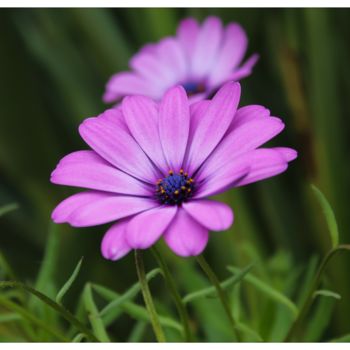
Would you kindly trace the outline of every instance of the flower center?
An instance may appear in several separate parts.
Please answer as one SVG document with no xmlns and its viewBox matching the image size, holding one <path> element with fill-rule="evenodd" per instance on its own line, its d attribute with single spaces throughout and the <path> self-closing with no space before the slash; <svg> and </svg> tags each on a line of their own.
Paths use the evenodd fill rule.
<svg viewBox="0 0 350 350">
<path fill-rule="evenodd" d="M 187 93 L 188 96 L 192 96 L 196 94 L 205 92 L 206 88 L 205 84 L 203 83 L 191 82 L 187 82 L 183 84 L 182 84 Z"/>
<path fill-rule="evenodd" d="M 172 170 L 169 171 L 169 175 L 162 179 L 159 179 L 156 184 L 156 197 L 162 204 L 179 205 L 183 202 L 188 200 L 193 194 L 194 188 L 194 180 L 188 176 L 188 174 L 181 169 L 179 174 L 175 174 Z"/>
</svg>

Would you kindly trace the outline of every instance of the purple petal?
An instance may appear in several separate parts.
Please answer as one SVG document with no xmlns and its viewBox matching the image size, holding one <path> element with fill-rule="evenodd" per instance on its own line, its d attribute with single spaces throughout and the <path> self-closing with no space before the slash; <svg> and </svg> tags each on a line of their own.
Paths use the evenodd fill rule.
<svg viewBox="0 0 350 350">
<path fill-rule="evenodd" d="M 188 18 L 181 21 L 179 26 L 177 30 L 177 37 L 181 46 L 182 46 L 186 53 L 188 58 L 190 59 L 193 55 L 194 47 L 198 36 L 199 30 L 199 25 L 197 21 L 192 18 Z"/>
<path fill-rule="evenodd" d="M 169 226 L 164 235 L 165 241 L 172 251 L 178 255 L 183 257 L 194 256 L 201 254 L 207 244 L 208 240 L 208 230 L 191 217 L 186 211 L 181 208 L 179 208 L 175 217 L 171 224 Z"/>
<path fill-rule="evenodd" d="M 154 209 L 149 210 L 139 214 L 132 218 L 126 229 L 126 238 L 130 246 L 135 249 L 145 249 L 153 245 L 160 237 L 165 231 L 170 223 L 173 219 L 177 211 L 177 206 L 169 206 L 165 207 L 158 207 Z"/>
<path fill-rule="evenodd" d="M 97 154 L 93 151 L 87 151 L 78 151 L 65 156 L 59 163 L 51 175 L 51 182 L 56 184 L 80 187 L 85 188 L 122 194 L 126 194 L 140 196 L 146 196 L 150 194 L 150 190 L 147 185 L 130 176 L 125 173 L 118 170 L 112 166 Z"/>
<path fill-rule="evenodd" d="M 221 202 L 210 200 L 194 200 L 183 204 L 183 208 L 197 221 L 203 226 L 210 230 L 216 231 L 220 231 L 228 229 L 232 225 L 233 221 L 233 212 L 229 206 Z"/>
<path fill-rule="evenodd" d="M 297 158 L 298 155 L 296 150 L 290 148 L 284 147 L 275 147 L 274 150 L 279 152 L 284 158 L 287 162 L 289 162 Z"/>
<path fill-rule="evenodd" d="M 170 168 L 175 171 L 179 171 L 183 163 L 188 138 L 190 121 L 189 106 L 186 92 L 182 86 L 178 86 L 169 90 L 165 95 L 160 103 L 159 120 L 159 132 L 164 154 Z"/>
<path fill-rule="evenodd" d="M 76 194 L 69 197 L 60 203 L 54 210 L 52 214 L 52 218 L 55 223 L 64 223 L 66 222 L 75 227 L 82 227 L 103 224 L 123 218 L 158 206 L 159 204 L 149 198 L 123 196 L 113 195 L 109 193 L 101 192 L 88 191 Z"/>
<path fill-rule="evenodd" d="M 240 67 L 233 73 L 228 77 L 228 80 L 237 81 L 251 74 L 252 73 L 252 69 L 255 65 L 259 58 L 259 55 L 257 54 L 253 54 L 250 58 L 245 61 L 241 67 Z"/>
<path fill-rule="evenodd" d="M 158 120 L 158 105 L 152 100 L 143 96 L 134 96 L 130 97 L 126 97 L 123 101 L 122 105 L 123 111 L 127 125 L 132 135 L 144 151 L 149 157 L 163 172 L 167 172 L 168 168 L 164 157 L 159 135 Z"/>
<path fill-rule="evenodd" d="M 223 82 L 227 81 L 228 76 L 231 74 L 233 69 L 239 65 L 245 54 L 247 47 L 248 40 L 245 32 L 241 26 L 236 23 L 229 23 L 225 29 L 223 36 L 223 42 L 221 47 L 215 60 L 215 64 L 210 72 L 209 79 L 209 84 L 212 86 L 216 86 Z"/>
<path fill-rule="evenodd" d="M 101 252 L 104 258 L 114 261 L 120 259 L 130 252 L 132 249 L 127 242 L 125 237 L 126 235 L 126 227 L 129 222 L 129 219 L 118 221 L 118 222 L 109 228 L 109 229 L 104 236 L 101 245 Z"/>
<path fill-rule="evenodd" d="M 262 106 L 258 105 L 247 105 L 249 106 L 242 107 L 238 109 L 232 122 L 228 130 L 228 132 L 232 131 L 233 128 L 236 128 L 240 126 L 244 123 L 246 123 L 256 119 L 265 118 L 269 116 L 270 116 L 270 111 L 266 108 Z"/>
<path fill-rule="evenodd" d="M 281 148 L 277 148 L 277 150 L 273 148 L 269 149 L 265 149 L 261 148 L 253 151 L 249 154 L 245 155 L 246 160 L 250 162 L 251 166 L 248 175 L 236 183 L 234 187 L 237 187 L 266 179 L 279 174 L 283 172 L 288 168 L 288 164 L 286 158 L 293 150 L 288 149 L 288 151 L 284 153 Z M 296 151 L 294 154 L 296 155 Z"/>
<path fill-rule="evenodd" d="M 119 169 L 139 179 L 153 184 L 160 175 L 135 140 L 119 119 L 112 120 L 111 118 L 104 118 L 105 113 L 98 117 L 86 119 L 79 127 L 80 134 L 86 143 L 103 158 Z M 109 114 L 115 113 L 118 114 L 118 110 L 110 110 Z"/>
<path fill-rule="evenodd" d="M 178 41 L 173 38 L 168 37 L 159 42 L 158 47 L 158 56 L 160 60 L 159 64 L 163 64 L 167 67 L 169 72 L 171 72 L 171 77 L 172 81 L 177 82 L 182 81 L 186 78 L 188 70 L 188 63 L 186 62 L 186 58 L 185 53 L 180 45 Z"/>
<path fill-rule="evenodd" d="M 103 96 L 103 101 L 106 103 L 116 102 L 120 98 L 126 95 L 142 94 L 146 94 L 152 97 L 158 95 L 157 90 L 146 80 L 139 76 L 134 73 L 126 72 L 122 72 L 114 75 L 109 80 L 106 85 L 106 90 Z"/>
<path fill-rule="evenodd" d="M 237 161 L 235 165 L 231 162 L 223 164 L 221 168 L 218 169 L 199 184 L 197 184 L 198 188 L 195 193 L 194 198 L 204 198 L 208 196 L 212 196 L 225 191 L 232 186 L 249 174 L 250 168 L 250 162 L 246 159 L 240 159 L 240 161 Z"/>
<path fill-rule="evenodd" d="M 232 121 L 236 111 L 240 96 L 240 87 L 239 83 L 228 83 L 221 88 L 210 102 L 209 106 L 201 118 L 191 119 L 191 129 L 190 133 L 191 137 L 191 143 L 188 150 L 186 170 L 191 174 L 200 166 L 218 144 L 226 132 Z"/>
<path fill-rule="evenodd" d="M 228 134 L 224 138 L 215 150 L 211 154 L 207 160 L 206 160 L 196 176 L 196 180 L 200 181 L 210 176 L 218 170 L 225 163 L 229 165 L 239 155 L 252 150 L 264 144 L 282 131 L 284 127 L 283 123 L 279 118 L 273 117 L 268 118 L 259 118 L 243 124 L 239 127 L 235 128 Z"/>
<path fill-rule="evenodd" d="M 222 40 L 223 30 L 221 21 L 219 18 L 210 16 L 206 19 L 202 25 L 198 34 L 198 37 L 193 51 L 191 73 L 194 78 L 200 79 L 204 77 L 211 69 L 219 49 Z"/>
</svg>

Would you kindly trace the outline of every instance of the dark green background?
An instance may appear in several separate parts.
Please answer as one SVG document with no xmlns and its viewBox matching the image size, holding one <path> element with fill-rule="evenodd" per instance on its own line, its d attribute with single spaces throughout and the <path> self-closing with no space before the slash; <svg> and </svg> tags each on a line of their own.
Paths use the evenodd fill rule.
<svg viewBox="0 0 350 350">
<path fill-rule="evenodd" d="M 286 130 L 271 143 L 298 149 L 299 157 L 282 176 L 233 191 L 223 197 L 232 205 L 236 218 L 233 226 L 227 233 L 213 233 L 205 254 L 222 279 L 228 275 L 225 266 L 233 263 L 241 267 L 255 259 L 261 259 L 261 266 L 270 266 L 272 256 L 278 257 L 274 272 L 283 281 L 295 267 L 303 269 L 312 256 L 324 254 L 330 245 L 325 222 L 320 208 L 310 190 L 310 183 L 315 183 L 327 196 L 337 216 L 342 243 L 350 243 L 349 187 L 350 113 L 350 44 L 349 10 L 343 9 L 0 9 L 0 206 L 12 202 L 19 203 L 19 209 L 0 219 L 0 248 L 21 280 L 31 283 L 35 280 L 42 262 L 50 224 L 50 214 L 55 205 L 74 190 L 52 185 L 49 181 L 50 173 L 63 155 L 76 150 L 87 148 L 79 137 L 77 127 L 84 118 L 98 114 L 106 108 L 101 99 L 105 83 L 112 73 L 127 69 L 128 59 L 144 44 L 174 33 L 179 20 L 189 15 L 202 19 L 208 15 L 219 15 L 224 22 L 237 21 L 246 29 L 249 39 L 248 54 L 259 52 L 260 59 L 252 75 L 242 81 L 242 104 L 262 104 L 271 110 L 272 115 L 280 116 L 286 124 Z M 116 263 L 105 261 L 100 254 L 100 241 L 108 226 L 76 229 L 61 224 L 58 228 L 59 235 L 50 281 L 58 287 L 65 281 L 81 256 L 85 257 L 81 274 L 66 300 L 68 307 L 73 307 L 85 281 L 94 281 L 121 292 L 137 280 L 131 255 Z M 350 332 L 350 296 L 349 256 L 335 257 L 328 270 L 328 282 L 332 289 L 343 296 L 332 313 L 331 321 L 317 340 L 325 340 Z M 186 265 L 194 266 L 193 259 L 184 260 L 163 249 L 181 288 L 186 289 Z M 126 316 L 110 332 L 124 341 L 132 321 Z M 154 284 L 154 293 L 166 304 L 170 302 L 163 284 Z M 264 333 L 264 324 L 273 315 L 255 322 L 252 311 L 252 323 Z M 264 312 L 256 294 L 255 301 L 256 316 Z M 226 340 L 215 333 L 200 340 Z M 146 254 L 148 268 L 154 265 L 152 257 Z M 267 281 L 273 282 L 270 275 L 260 271 Z M 296 294 L 300 282 L 295 282 Z"/>
</svg>

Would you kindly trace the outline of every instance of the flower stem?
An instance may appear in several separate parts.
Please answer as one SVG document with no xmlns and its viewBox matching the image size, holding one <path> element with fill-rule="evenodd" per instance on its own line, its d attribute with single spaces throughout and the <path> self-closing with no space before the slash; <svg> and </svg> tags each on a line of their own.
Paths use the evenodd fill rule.
<svg viewBox="0 0 350 350">
<path fill-rule="evenodd" d="M 203 255 L 200 255 L 196 257 L 198 263 L 216 289 L 219 298 L 226 313 L 232 327 L 233 332 L 235 337 L 238 341 L 241 341 L 240 337 L 236 329 L 236 326 L 235 321 L 232 315 L 227 297 L 225 293 L 220 284 L 219 280 L 216 275 L 207 262 Z"/>
<path fill-rule="evenodd" d="M 308 311 L 311 306 L 313 301 L 313 297 L 314 293 L 320 284 L 321 278 L 326 267 L 331 258 L 338 252 L 344 250 L 350 250 L 350 245 L 340 245 L 329 251 L 322 261 L 320 265 L 303 304 L 298 315 L 296 319 L 293 323 L 284 341 L 288 342 L 292 341 L 294 336 L 298 331 Z"/>
<path fill-rule="evenodd" d="M 192 339 L 191 330 L 190 332 L 189 316 L 186 307 L 183 302 L 181 297 L 176 288 L 176 284 L 166 263 L 157 249 L 153 246 L 152 252 L 158 264 L 162 270 L 164 279 L 171 293 L 173 298 L 184 328 L 184 334 L 186 342 L 190 342 Z"/>
<path fill-rule="evenodd" d="M 142 252 L 139 250 L 135 250 L 135 261 L 137 273 L 141 287 L 142 292 L 146 307 L 150 317 L 151 322 L 156 338 L 158 342 L 165 342 L 166 340 L 161 326 L 159 320 L 153 301 L 147 281 L 145 273 L 144 265 L 142 256 Z"/>
</svg>

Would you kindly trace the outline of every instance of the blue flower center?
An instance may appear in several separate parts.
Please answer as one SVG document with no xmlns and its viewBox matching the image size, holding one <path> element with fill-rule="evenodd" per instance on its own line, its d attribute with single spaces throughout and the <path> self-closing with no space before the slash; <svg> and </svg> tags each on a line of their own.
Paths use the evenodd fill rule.
<svg viewBox="0 0 350 350">
<path fill-rule="evenodd" d="M 164 178 L 157 181 L 156 188 L 156 197 L 162 204 L 179 205 L 183 202 L 187 201 L 193 194 L 194 188 L 194 182 L 193 178 L 189 177 L 188 174 L 181 169 L 178 175 L 173 172 L 174 171 L 169 170 L 169 175 Z"/>
<path fill-rule="evenodd" d="M 191 96 L 196 94 L 205 92 L 206 88 L 205 84 L 204 83 L 190 82 L 185 82 L 187 83 L 183 83 L 182 85 L 186 91 L 188 96 Z"/>
</svg>

